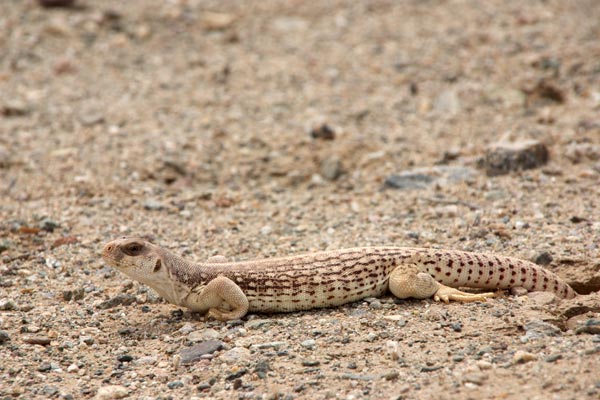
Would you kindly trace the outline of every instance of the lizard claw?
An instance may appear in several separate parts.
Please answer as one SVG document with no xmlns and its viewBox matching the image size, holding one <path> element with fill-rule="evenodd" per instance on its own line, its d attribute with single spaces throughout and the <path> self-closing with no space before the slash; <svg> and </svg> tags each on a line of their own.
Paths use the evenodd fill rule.
<svg viewBox="0 0 600 400">
<path fill-rule="evenodd" d="M 457 289 L 452 288 L 441 284 L 439 288 L 433 297 L 435 301 L 442 301 L 445 303 L 449 303 L 449 301 L 469 302 L 480 301 L 484 301 L 488 298 L 494 297 L 494 293 L 471 293 L 463 292 Z"/>
</svg>

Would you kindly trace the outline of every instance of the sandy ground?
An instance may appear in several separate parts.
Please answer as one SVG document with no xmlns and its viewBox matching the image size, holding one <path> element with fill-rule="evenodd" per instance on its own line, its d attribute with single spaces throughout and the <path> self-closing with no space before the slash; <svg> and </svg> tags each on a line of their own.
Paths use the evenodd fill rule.
<svg viewBox="0 0 600 400">
<path fill-rule="evenodd" d="M 33 0 L 2 0 L 0 22 L 0 398 L 94 398 L 385 399 L 600 399 L 600 208 L 600 10 L 595 1 L 347 1 L 80 1 L 75 9 L 43 9 Z M 547 294 L 504 296 L 482 303 L 444 305 L 429 300 L 395 302 L 393 298 L 372 299 L 332 309 L 277 315 L 251 315 L 232 324 L 209 321 L 161 301 L 152 291 L 106 266 L 98 255 L 103 244 L 114 237 L 140 234 L 196 262 L 218 254 L 237 260 L 368 245 L 424 246 L 500 253 L 542 263 L 574 286 L 582 295 L 568 302 Z M 536 140 L 550 152 L 547 164 L 490 177 L 482 167 L 488 146 L 500 141 Z M 418 184 L 404 189 L 388 188 L 390 178 L 411 175 Z M 194 363 L 181 362 L 197 346 L 216 346 Z"/>
</svg>

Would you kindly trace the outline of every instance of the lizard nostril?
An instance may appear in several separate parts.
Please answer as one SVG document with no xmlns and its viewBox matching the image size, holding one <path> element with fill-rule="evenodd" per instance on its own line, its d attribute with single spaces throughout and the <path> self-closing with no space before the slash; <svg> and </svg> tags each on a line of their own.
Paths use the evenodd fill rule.
<svg viewBox="0 0 600 400">
<path fill-rule="evenodd" d="M 105 247 L 105 251 L 111 252 L 113 249 L 113 245 L 108 245 Z"/>
</svg>

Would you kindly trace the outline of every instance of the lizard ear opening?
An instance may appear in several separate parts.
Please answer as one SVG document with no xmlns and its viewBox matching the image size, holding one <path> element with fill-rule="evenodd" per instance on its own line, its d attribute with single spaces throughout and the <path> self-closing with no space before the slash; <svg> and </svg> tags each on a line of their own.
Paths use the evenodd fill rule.
<svg viewBox="0 0 600 400">
<path fill-rule="evenodd" d="M 155 265 L 153 269 L 154 274 L 155 273 L 158 272 L 161 268 L 162 267 L 162 263 L 159 257 L 156 261 Z"/>
</svg>

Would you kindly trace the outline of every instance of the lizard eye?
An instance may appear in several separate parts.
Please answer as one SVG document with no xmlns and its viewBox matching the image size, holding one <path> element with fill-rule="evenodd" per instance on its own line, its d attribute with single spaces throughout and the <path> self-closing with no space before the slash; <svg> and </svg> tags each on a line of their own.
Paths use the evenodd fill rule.
<svg viewBox="0 0 600 400">
<path fill-rule="evenodd" d="M 143 245 L 139 243 L 132 243 L 125 246 L 123 246 L 122 251 L 127 255 L 132 256 L 136 256 L 140 254 L 143 248 Z"/>
<path fill-rule="evenodd" d="M 159 259 L 157 259 L 154 267 L 153 270 L 154 273 L 158 272 L 161 269 L 162 265 L 161 260 Z"/>
</svg>

